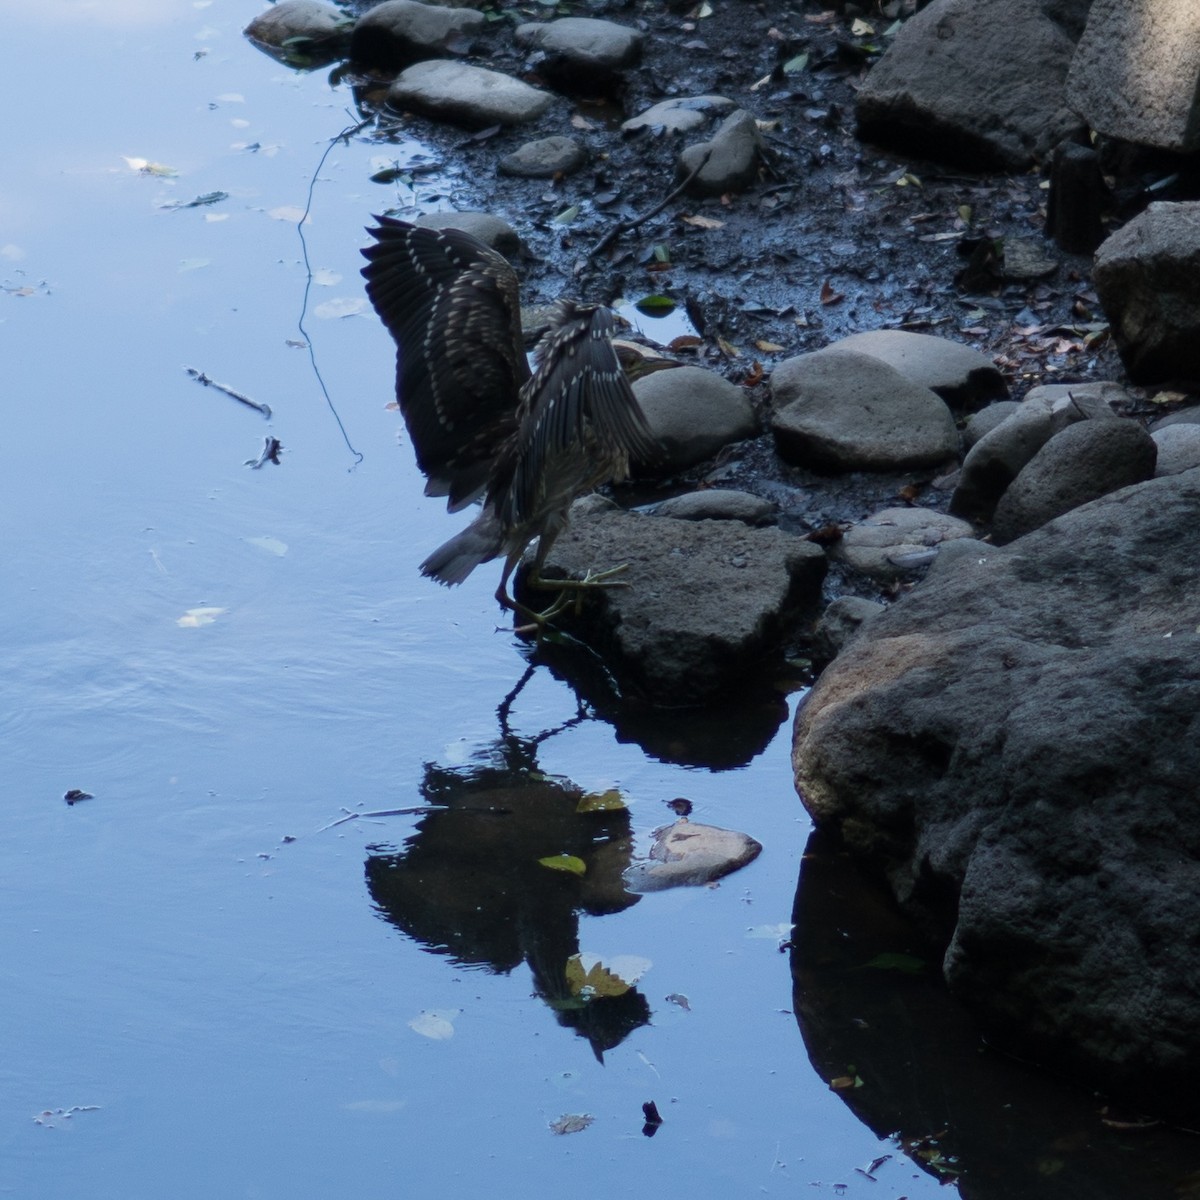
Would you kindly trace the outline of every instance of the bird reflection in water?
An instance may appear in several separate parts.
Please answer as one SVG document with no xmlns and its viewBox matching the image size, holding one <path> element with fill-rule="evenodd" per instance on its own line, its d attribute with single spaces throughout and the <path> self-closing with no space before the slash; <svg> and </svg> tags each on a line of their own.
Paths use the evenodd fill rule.
<svg viewBox="0 0 1200 1200">
<path fill-rule="evenodd" d="M 546 776 L 537 768 L 538 745 L 589 718 L 583 710 L 565 724 L 532 737 L 518 737 L 508 726 L 512 703 L 533 673 L 532 666 L 499 708 L 500 736 L 471 766 L 459 769 L 427 764 L 420 789 L 423 799 L 439 808 L 424 815 L 401 849 L 373 846 L 365 867 L 369 890 L 380 914 L 426 948 L 457 963 L 507 974 L 525 963 L 531 971 L 536 994 L 549 1006 L 559 1023 L 586 1038 L 598 1058 L 650 1019 L 647 999 L 632 985 L 618 995 L 598 994 L 578 987 L 579 916 L 613 914 L 633 905 L 640 898 L 626 890 L 621 874 L 631 859 L 633 840 L 626 808 L 579 812 L 585 793 L 571 782 Z M 541 860 L 566 854 L 584 863 L 582 874 L 548 868 Z"/>
</svg>

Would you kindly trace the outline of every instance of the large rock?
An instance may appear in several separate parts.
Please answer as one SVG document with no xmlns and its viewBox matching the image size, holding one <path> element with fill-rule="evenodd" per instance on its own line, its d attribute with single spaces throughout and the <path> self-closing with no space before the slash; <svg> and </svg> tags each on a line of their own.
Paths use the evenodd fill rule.
<svg viewBox="0 0 1200 1200">
<path fill-rule="evenodd" d="M 941 544 L 975 536 L 970 523 L 938 512 L 917 507 L 893 507 L 878 512 L 851 527 L 831 548 L 831 557 L 880 582 L 888 583 L 911 576 L 929 566 L 938 555 Z"/>
<path fill-rule="evenodd" d="M 895 369 L 875 357 L 848 351 L 829 353 L 823 351 L 787 359 L 774 370 L 770 383 L 776 411 L 771 424 L 779 453 L 789 461 L 821 471 L 876 470 L 907 470 L 941 465 L 957 457 L 959 438 L 953 417 L 945 403 L 929 389 L 909 381 Z"/>
<path fill-rule="evenodd" d="M 252 20 L 243 33 L 255 46 L 275 59 L 297 67 L 313 67 L 333 61 L 344 53 L 348 44 L 353 22 L 341 10 L 322 0 L 283 0 Z"/>
<path fill-rule="evenodd" d="M 1193 379 L 1200 377 L 1200 202 L 1155 202 L 1128 224 L 1109 237 L 1098 249 L 1093 274 L 1098 296 L 1111 325 L 1113 336 L 1131 380 L 1147 383 L 1178 377 Z"/>
<path fill-rule="evenodd" d="M 433 119 L 473 127 L 525 124 L 541 117 L 554 102 L 552 96 L 510 76 L 460 62 L 431 60 L 417 63 L 404 70 L 391 85 L 387 95 L 387 104 L 393 109 L 414 111 Z"/>
<path fill-rule="evenodd" d="M 1111 382 L 1095 382 L 1087 384 L 1044 385 L 1031 389 L 1017 409 L 976 441 L 966 455 L 950 504 L 950 512 L 970 520 L 990 521 L 1001 496 L 1025 466 L 1051 438 L 1073 423 L 1091 418 L 1115 417 L 1114 406 L 1129 397 L 1122 387 Z"/>
<path fill-rule="evenodd" d="M 1200 29 L 1195 0 L 1094 0 L 1084 32 L 1071 64 L 1067 85 L 1067 100 L 1094 130 L 1113 138 L 1185 154 L 1200 148 Z"/>
<path fill-rule="evenodd" d="M 412 223 L 422 227 L 437 229 L 458 229 L 470 234 L 511 261 L 515 261 L 521 253 L 522 247 L 520 236 L 512 226 L 502 218 L 485 212 L 467 210 L 427 213 L 416 216 Z"/>
<path fill-rule="evenodd" d="M 385 0 L 360 19 L 354 28 L 351 44 L 351 56 L 355 62 L 367 66 L 398 70 L 419 61 L 447 55 L 480 31 L 486 23 L 485 15 L 472 9 L 422 3 L 417 0 Z"/>
<path fill-rule="evenodd" d="M 1069 30 L 1041 0 L 935 0 L 905 23 L 885 55 L 871 71 L 857 96 L 857 118 L 860 137 L 930 157 L 985 168 L 1025 169 L 1083 125 L 1066 103 L 1064 86 L 1075 44 Z"/>
<path fill-rule="evenodd" d="M 724 120 L 709 141 L 688 146 L 679 155 L 676 168 L 677 178 L 681 180 L 692 177 L 688 190 L 698 196 L 716 196 L 744 190 L 757 179 L 762 140 L 755 117 L 745 109 L 737 109 Z"/>
<path fill-rule="evenodd" d="M 816 353 L 825 354 L 852 352 L 869 355 L 886 363 L 912 382 L 931 390 L 954 408 L 969 411 L 977 409 L 991 401 L 1007 398 L 1008 388 L 1003 376 L 992 360 L 975 349 L 941 337 L 893 329 L 880 329 L 853 334 L 832 343 Z"/>
<path fill-rule="evenodd" d="M 575 139 L 560 134 L 525 143 L 510 154 L 500 159 L 497 165 L 499 173 L 512 176 L 530 178 L 550 178 L 572 174 L 583 166 L 587 159 L 587 150 Z"/>
<path fill-rule="evenodd" d="M 1000 1044 L 1068 1068 L 1092 1084 L 1195 1122 L 1200 1106 L 1194 1083 L 1200 1064 L 1200 937 L 1200 806 L 1195 799 L 1200 757 L 1200 470 L 1126 488 L 1080 508 L 1007 546 L 961 556 L 869 622 L 824 674 L 797 718 L 793 756 L 798 789 L 815 820 L 882 872 L 898 900 L 946 944 L 945 978 Z"/>
<path fill-rule="evenodd" d="M 726 445 L 756 435 L 758 424 L 753 410 L 742 389 L 713 372 L 699 367 L 683 366 L 653 372 L 635 381 L 633 389 L 653 433 L 663 449 L 663 458 L 653 463 L 637 464 L 639 474 L 672 474 L 710 458 Z"/>
<path fill-rule="evenodd" d="M 569 609 L 554 622 L 591 645 L 626 690 L 667 706 L 709 703 L 752 681 L 791 632 L 800 613 L 816 605 L 826 566 L 824 553 L 811 543 L 773 528 L 753 529 L 734 521 L 686 521 L 610 511 L 576 519 L 552 547 L 543 572 L 548 577 L 582 578 L 589 572 L 629 564 L 621 577 L 629 585 L 585 593 L 578 615 Z M 518 582 L 523 600 L 533 606 L 545 606 L 549 594 L 525 589 L 523 576 Z"/>
<path fill-rule="evenodd" d="M 743 491 L 714 487 L 675 496 L 660 502 L 652 508 L 653 515 L 685 520 L 702 520 L 707 519 L 736 520 L 752 526 L 771 524 L 775 520 L 776 504 L 770 500 Z"/>
<path fill-rule="evenodd" d="M 1200 466 L 1200 423 L 1176 423 L 1158 428 L 1151 434 L 1157 447 L 1156 475 L 1171 475 Z"/>
<path fill-rule="evenodd" d="M 1001 498 L 995 512 L 992 533 L 993 541 L 1000 546 L 1091 500 L 1153 477 L 1157 453 L 1156 443 L 1140 424 L 1130 419 L 1107 420 L 1101 419 L 1074 423 L 1049 440 L 1025 466 Z"/>
<path fill-rule="evenodd" d="M 540 73 L 557 86 L 569 91 L 590 88 L 613 79 L 624 69 L 636 63 L 641 55 L 644 36 L 639 30 L 606 20 L 584 17 L 565 17 L 549 22 L 530 22 L 517 26 L 513 36 L 520 46 L 539 49 L 545 57 L 538 68 Z"/>
</svg>

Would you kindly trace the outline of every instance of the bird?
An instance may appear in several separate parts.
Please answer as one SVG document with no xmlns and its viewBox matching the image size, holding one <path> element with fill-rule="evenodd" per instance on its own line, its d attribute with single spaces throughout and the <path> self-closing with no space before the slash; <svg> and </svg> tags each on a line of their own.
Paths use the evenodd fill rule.
<svg viewBox="0 0 1200 1200">
<path fill-rule="evenodd" d="M 612 341 L 617 319 L 608 307 L 561 298 L 550 310 L 549 325 L 534 350 L 532 371 L 524 350 L 517 275 L 507 259 L 464 230 L 418 226 L 392 217 L 376 216 L 362 270 L 369 299 L 397 346 L 396 395 L 429 496 L 444 496 L 452 513 L 480 499 L 482 510 L 467 527 L 431 553 L 420 566 L 422 574 L 448 586 L 460 583 L 479 565 L 503 556 L 504 564 L 496 598 L 502 607 L 526 618 L 539 630 L 587 588 L 624 584 L 612 578 L 625 567 L 589 574 L 582 580 L 543 580 L 541 570 L 576 498 L 605 483 L 627 478 L 631 460 L 654 461 L 661 449 L 633 393 Z M 510 578 L 535 538 L 539 541 L 527 583 L 559 592 L 558 599 L 541 613 L 515 600 L 508 590 Z"/>
</svg>

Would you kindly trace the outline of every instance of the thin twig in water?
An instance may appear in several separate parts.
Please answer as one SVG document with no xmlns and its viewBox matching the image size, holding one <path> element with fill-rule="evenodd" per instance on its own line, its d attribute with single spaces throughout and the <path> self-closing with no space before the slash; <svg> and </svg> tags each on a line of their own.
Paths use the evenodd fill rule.
<svg viewBox="0 0 1200 1200">
<path fill-rule="evenodd" d="M 319 833 L 356 819 L 363 818 L 378 818 L 395 816 L 418 815 L 433 811 L 444 811 L 449 806 L 429 804 L 384 810 L 376 810 L 364 812 L 350 812 L 315 831 Z"/>
<path fill-rule="evenodd" d="M 604 236 L 588 254 L 587 258 L 594 258 L 605 249 L 623 233 L 633 229 L 661 212 L 689 187 L 707 163 L 712 153 L 711 149 L 705 152 L 696 166 L 685 179 L 656 206 L 641 215 L 620 221 Z"/>
<path fill-rule="evenodd" d="M 269 420 L 273 412 L 267 404 L 256 401 L 225 384 L 213 380 L 204 373 L 188 366 L 185 371 L 198 382 L 206 386 L 210 386 L 226 394 L 232 398 L 260 412 Z"/>
</svg>

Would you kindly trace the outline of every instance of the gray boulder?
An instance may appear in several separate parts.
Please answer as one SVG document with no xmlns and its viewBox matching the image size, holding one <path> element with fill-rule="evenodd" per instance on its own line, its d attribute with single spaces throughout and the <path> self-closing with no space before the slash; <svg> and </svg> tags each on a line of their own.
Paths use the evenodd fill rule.
<svg viewBox="0 0 1200 1200">
<path fill-rule="evenodd" d="M 1136 421 L 1125 419 L 1077 421 L 1050 439 L 1020 472 L 997 504 L 992 530 L 993 541 L 1000 546 L 1085 503 L 1129 485 L 1149 479 L 1154 475 L 1157 447 L 1152 437 Z"/>
<path fill-rule="evenodd" d="M 507 221 L 492 214 L 475 211 L 449 211 L 418 215 L 412 223 L 419 226 L 436 229 L 458 229 L 470 234 L 511 261 L 515 261 L 521 253 L 522 245 L 518 233 Z"/>
<path fill-rule="evenodd" d="M 638 693 L 654 703 L 673 706 L 711 702 L 759 676 L 763 662 L 777 653 L 802 613 L 816 605 L 826 567 L 825 554 L 813 544 L 773 528 L 753 529 L 734 521 L 684 521 L 618 512 L 580 518 L 553 544 L 544 569 L 545 576 L 582 578 L 589 572 L 629 564 L 622 578 L 629 586 L 599 589 L 584 595 L 577 614 L 571 608 L 554 622 L 592 647 L 622 685 L 622 691 Z M 517 581 L 522 598 L 533 607 L 546 606 L 547 592 L 525 590 L 523 577 Z"/>
<path fill-rule="evenodd" d="M 645 36 L 639 30 L 606 20 L 583 17 L 565 17 L 549 22 L 531 22 L 518 25 L 513 35 L 520 46 L 541 51 L 545 57 L 539 65 L 539 72 L 557 86 L 569 91 L 594 86 L 610 79 L 640 59 Z"/>
<path fill-rule="evenodd" d="M 710 458 L 726 445 L 754 436 L 758 431 L 758 423 L 753 410 L 742 389 L 713 372 L 699 367 L 683 366 L 653 372 L 635 381 L 633 389 L 652 431 L 663 448 L 664 456 L 654 463 L 635 463 L 638 474 L 671 475 Z"/>
<path fill-rule="evenodd" d="M 1200 423 L 1175 423 L 1155 430 L 1151 435 L 1157 447 L 1156 476 L 1171 475 L 1200 466 Z"/>
<path fill-rule="evenodd" d="M 556 176 L 572 174 L 583 166 L 587 159 L 586 151 L 580 143 L 571 137 L 557 135 L 525 143 L 499 161 L 497 168 L 501 174 L 517 177 L 534 178 L 552 178 Z"/>
<path fill-rule="evenodd" d="M 738 109 L 725 119 L 715 132 L 711 140 L 686 147 L 679 156 L 676 169 L 677 178 L 681 181 L 696 172 L 688 191 L 699 196 L 713 196 L 742 191 L 756 181 L 762 141 L 755 117 L 745 109 Z"/>
<path fill-rule="evenodd" d="M 653 515 L 688 520 L 736 520 L 752 526 L 759 526 L 771 523 L 774 519 L 777 506 L 771 501 L 744 491 L 720 488 L 709 488 L 672 497 L 655 505 L 652 510 Z"/>
<path fill-rule="evenodd" d="M 1178 424 L 1200 424 L 1200 406 L 1194 406 L 1177 411 L 1166 416 L 1153 423 L 1150 428 L 1153 433 L 1168 426 Z"/>
<path fill-rule="evenodd" d="M 885 583 L 909 577 L 929 566 L 938 555 L 941 544 L 963 538 L 974 539 L 974 530 L 970 524 L 951 516 L 920 507 L 896 507 L 880 511 L 851 527 L 830 549 L 831 557 L 876 580 Z"/>
<path fill-rule="evenodd" d="M 1095 417 L 1115 417 L 1114 405 L 1129 396 L 1119 385 L 1105 382 L 1087 384 L 1045 385 L 1030 390 L 1016 412 L 990 430 L 973 445 L 966 456 L 950 504 L 951 513 L 975 521 L 990 521 L 1001 496 L 1023 468 L 1050 439 L 1072 423 Z"/>
<path fill-rule="evenodd" d="M 678 97 L 662 101 L 634 117 L 624 120 L 621 129 L 628 134 L 646 129 L 658 133 L 688 133 L 700 129 L 714 117 L 728 112 L 736 107 L 735 102 L 725 97 L 717 95 L 706 95 L 695 97 Z"/>
<path fill-rule="evenodd" d="M 250 22 L 243 35 L 263 52 L 280 61 L 299 67 L 322 65 L 342 56 L 348 44 L 353 22 L 343 11 L 322 0 L 282 0 Z"/>
<path fill-rule="evenodd" d="M 880 329 L 849 335 L 815 353 L 830 354 L 849 351 L 876 358 L 892 367 L 909 380 L 934 392 L 953 408 L 972 411 L 991 401 L 1008 397 L 1008 388 L 1003 376 L 992 360 L 973 348 L 940 337 L 901 330 Z"/>
<path fill-rule="evenodd" d="M 387 95 L 387 105 L 395 110 L 414 111 L 432 119 L 472 127 L 525 124 L 540 118 L 555 103 L 552 96 L 510 76 L 460 62 L 431 60 L 414 64 L 403 71 L 392 84 Z"/>
<path fill-rule="evenodd" d="M 1200 470 L 1123 489 L 1069 513 L 1006 547 L 961 556 L 870 622 L 824 673 L 797 718 L 793 758 L 798 789 L 818 826 L 838 833 L 853 853 L 882 872 L 900 904 L 947 947 L 943 967 L 949 984 L 1000 1046 L 1068 1070 L 1091 1085 L 1193 1121 L 1200 1119 L 1195 1079 L 1200 1067 L 1200 938 L 1200 807 L 1195 800 L 1200 768 Z"/>
<path fill-rule="evenodd" d="M 1017 412 L 1020 407 L 1020 401 L 1002 400 L 989 405 L 979 410 L 970 417 L 962 431 L 963 448 L 968 451 L 987 434 Z"/>
<path fill-rule="evenodd" d="M 397 70 L 423 60 L 444 56 L 479 32 L 486 23 L 485 15 L 470 8 L 454 8 L 411 0 L 385 0 L 360 18 L 354 28 L 350 50 L 352 59 L 359 65 Z"/>
<path fill-rule="evenodd" d="M 935 0 L 905 23 L 858 93 L 856 107 L 859 135 L 866 140 L 978 168 L 1025 169 L 1083 126 L 1066 102 L 1065 83 L 1075 44 L 1070 32 L 1040 0 Z"/>
<path fill-rule="evenodd" d="M 1107 239 L 1097 251 L 1093 273 L 1096 290 L 1112 329 L 1114 340 L 1131 380 L 1148 383 L 1177 377 L 1200 378 L 1200 202 L 1156 202 Z"/>
<path fill-rule="evenodd" d="M 1067 79 L 1067 100 L 1095 131 L 1114 138 L 1187 155 L 1200 147 L 1200 31 L 1194 0 L 1094 0 Z"/>
<path fill-rule="evenodd" d="M 813 656 L 819 664 L 825 664 L 835 658 L 861 629 L 865 623 L 886 610 L 884 604 L 857 596 L 842 596 L 830 603 L 823 612 L 815 628 L 812 641 Z"/>
<path fill-rule="evenodd" d="M 902 470 L 938 466 L 957 457 L 959 439 L 954 420 L 944 401 L 927 388 L 913 383 L 878 358 L 847 351 L 828 353 L 822 351 L 785 360 L 772 373 L 771 388 L 776 410 L 771 422 L 778 452 L 790 462 L 828 472 L 856 470 Z"/>
</svg>

